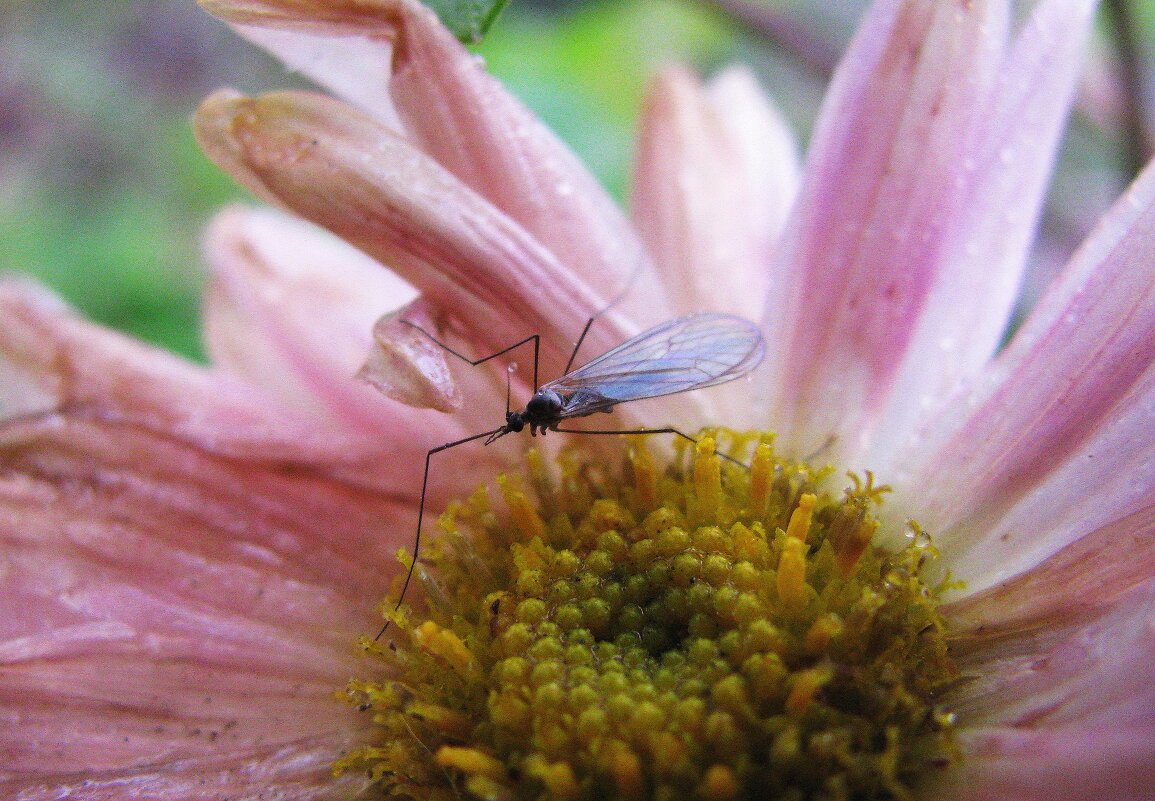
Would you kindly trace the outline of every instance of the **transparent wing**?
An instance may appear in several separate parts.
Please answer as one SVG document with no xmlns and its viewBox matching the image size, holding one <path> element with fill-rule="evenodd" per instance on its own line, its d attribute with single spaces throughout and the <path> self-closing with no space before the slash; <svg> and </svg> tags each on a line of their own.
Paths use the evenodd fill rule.
<svg viewBox="0 0 1155 801">
<path fill-rule="evenodd" d="M 555 391 L 565 399 L 564 416 L 570 417 L 603 411 L 621 402 L 672 394 L 715 385 L 741 377 L 758 365 L 764 354 L 764 344 L 759 330 L 753 323 L 735 316 L 720 314 L 693 314 L 669 321 L 646 331 L 543 387 Z"/>
</svg>

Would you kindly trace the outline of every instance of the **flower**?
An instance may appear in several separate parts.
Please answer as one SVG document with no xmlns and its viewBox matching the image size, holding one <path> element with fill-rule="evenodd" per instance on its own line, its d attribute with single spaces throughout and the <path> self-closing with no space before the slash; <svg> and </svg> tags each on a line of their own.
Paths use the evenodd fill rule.
<svg viewBox="0 0 1155 801">
<path fill-rule="evenodd" d="M 759 319 L 772 356 L 750 384 L 617 411 L 627 421 L 725 422 L 776 429 L 780 449 L 799 455 L 824 449 L 844 466 L 882 474 L 895 490 L 888 505 L 932 532 L 948 569 L 967 585 L 946 608 L 964 683 L 951 693 L 964 759 L 918 788 L 926 798 L 1150 798 L 1155 757 L 1151 616 L 1155 594 L 1155 426 L 1155 173 L 1148 169 L 1108 213 L 1006 348 L 998 353 L 1093 11 L 1089 0 L 1041 0 L 1014 34 L 1006 1 L 883 0 L 871 8 L 833 83 L 795 196 L 790 143 L 748 76 L 733 71 L 706 88 L 676 69 L 658 79 L 643 127 L 632 228 L 571 156 L 417 5 L 407 0 L 325 4 L 297 0 L 213 0 L 206 5 L 343 97 L 215 94 L 197 116 L 205 149 L 260 196 L 326 228 L 366 253 L 270 211 L 227 210 L 207 240 L 216 275 L 205 314 L 212 369 L 198 368 L 76 319 L 41 291 L 10 281 L 1 294 L 0 534 L 5 544 L 2 692 L 7 700 L 0 788 L 21 799 L 60 797 L 335 798 L 357 791 L 359 776 L 328 776 L 333 756 L 371 738 L 368 719 L 329 701 L 330 692 L 360 670 L 349 639 L 371 629 L 393 549 L 409 543 L 425 450 L 488 427 L 506 387 L 476 371 L 452 386 L 440 350 L 402 325 L 379 324 L 375 380 L 407 407 L 351 379 L 382 310 L 456 329 L 478 354 L 542 333 L 542 375 L 559 374 L 588 315 L 622 295 L 590 332 L 589 352 L 602 350 L 661 317 L 705 306 Z M 515 452 L 510 436 L 491 448 L 444 453 L 433 505 L 468 491 Z"/>
</svg>

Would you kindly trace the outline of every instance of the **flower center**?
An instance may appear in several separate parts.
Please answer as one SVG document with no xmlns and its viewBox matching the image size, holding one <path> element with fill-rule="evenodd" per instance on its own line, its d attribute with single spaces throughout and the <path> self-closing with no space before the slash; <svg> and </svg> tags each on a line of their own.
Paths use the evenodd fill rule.
<svg viewBox="0 0 1155 801">
<path fill-rule="evenodd" d="M 936 609 L 940 588 L 926 587 L 919 575 L 934 553 L 928 538 L 911 523 L 904 549 L 888 553 L 871 542 L 880 524 L 872 514 L 886 488 L 853 476 L 845 489 L 834 480 L 834 472 L 779 458 L 763 435 L 747 467 L 718 458 L 716 436 L 704 436 L 697 446 L 682 448 L 671 464 L 660 470 L 641 438 L 633 440 L 620 470 L 567 450 L 552 470 L 531 453 L 528 476 L 536 503 L 512 475 L 498 478 L 504 508 L 494 510 L 484 487 L 441 517 L 440 534 L 417 568 L 425 593 L 420 615 L 406 606 L 392 615 L 391 642 L 362 644 L 385 663 L 384 679 L 351 682 L 342 697 L 374 715 L 382 737 L 339 760 L 334 770 L 366 770 L 384 795 L 424 798 L 581 799 L 903 798 L 919 772 L 948 758 L 952 718 L 935 701 L 956 675 L 947 654 L 944 621 Z M 748 453 L 753 436 L 725 434 L 732 454 Z"/>
</svg>

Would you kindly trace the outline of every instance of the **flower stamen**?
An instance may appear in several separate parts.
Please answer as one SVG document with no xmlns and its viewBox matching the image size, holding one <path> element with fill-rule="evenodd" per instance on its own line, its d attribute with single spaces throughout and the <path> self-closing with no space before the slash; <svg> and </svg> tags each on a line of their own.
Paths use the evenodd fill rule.
<svg viewBox="0 0 1155 801">
<path fill-rule="evenodd" d="M 351 682 L 342 697 L 375 715 L 382 739 L 343 758 L 334 770 L 364 769 L 386 796 L 590 799 L 903 798 L 919 769 L 944 762 L 951 726 L 936 697 L 954 678 L 935 590 L 921 584 L 918 572 L 934 555 L 926 536 L 910 537 L 904 550 L 889 554 L 870 543 L 880 524 L 872 514 L 885 490 L 868 474 L 838 494 L 831 489 L 833 472 L 779 458 L 763 435 L 747 468 L 718 458 L 718 436 L 710 433 L 661 470 L 642 437 L 632 440 L 620 469 L 568 450 L 553 469 L 535 454 L 527 457 L 529 494 L 514 476 L 497 478 L 505 512 L 495 512 L 481 492 L 441 517 L 441 535 L 423 558 L 424 609 L 400 608 L 389 646 L 365 641 L 366 649 L 384 660 L 386 680 Z M 753 438 L 722 432 L 733 451 Z"/>
</svg>

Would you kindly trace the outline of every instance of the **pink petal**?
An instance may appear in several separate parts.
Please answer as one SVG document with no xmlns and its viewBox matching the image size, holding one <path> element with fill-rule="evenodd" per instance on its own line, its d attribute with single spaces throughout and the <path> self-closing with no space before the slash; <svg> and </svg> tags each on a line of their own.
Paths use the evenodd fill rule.
<svg viewBox="0 0 1155 801">
<path fill-rule="evenodd" d="M 1106 614 L 1062 613 L 1036 627 L 1014 630 L 975 631 L 955 646 L 963 674 L 974 678 L 951 700 L 963 723 L 962 744 L 966 757 L 935 795 L 947 798 L 1090 798 L 1125 799 L 1150 798 L 1155 787 L 1155 684 L 1151 665 L 1155 662 L 1155 579 L 1150 579 L 1118 600 Z"/>
<path fill-rule="evenodd" d="M 964 733 L 959 744 L 967 756 L 948 779 L 927 784 L 919 796 L 947 801 L 1137 801 L 1153 798 L 1155 753 L 1155 727 L 1149 725 L 1133 726 L 1066 727 L 1039 731 L 1014 729 L 982 728 Z"/>
<path fill-rule="evenodd" d="M 1155 503 L 1081 537 L 1028 570 L 987 589 L 950 604 L 948 612 L 957 629 L 993 632 L 1024 629 L 1064 615 L 1083 615 L 1113 603 L 1119 595 L 1155 574 L 1155 507 Z"/>
<path fill-rule="evenodd" d="M 403 131 L 403 124 L 397 116 L 389 90 L 392 73 L 392 37 L 389 25 L 380 35 L 371 35 L 358 20 L 348 24 L 336 22 L 321 26 L 300 27 L 301 19 L 273 17 L 252 25 L 234 24 L 235 31 L 277 57 L 291 70 L 305 75 L 337 96 L 376 118 L 383 124 L 398 132 Z M 266 27 L 287 24 L 294 27 Z"/>
<path fill-rule="evenodd" d="M 1008 725 L 1023 728 L 1048 728 L 1081 725 L 1104 726 L 1155 725 L 1155 578 L 1151 577 L 1097 608 L 1089 608 L 1093 602 L 1056 613 L 1050 617 L 1018 628 L 1006 626 L 962 631 L 951 649 L 963 675 L 971 678 L 949 700 L 966 725 Z"/>
<path fill-rule="evenodd" d="M 1038 564 L 1084 536 L 1140 518 L 1155 502 L 1155 464 L 1152 460 L 1155 426 L 1155 275 L 1150 254 L 1155 251 L 1155 168 L 1149 168 L 1103 221 L 980 384 L 958 400 L 949 413 L 923 443 L 927 456 L 904 484 L 914 487 L 911 511 L 928 530 L 940 532 L 938 541 L 952 568 L 976 592 Z"/>
<path fill-rule="evenodd" d="M 35 338 L 27 338 L 28 332 L 21 327 L 14 331 L 0 333 L 0 420 L 25 415 L 30 415 L 56 408 L 58 401 L 58 387 L 55 381 L 46 380 L 39 369 L 39 362 L 47 355 L 41 351 L 30 359 L 26 351 L 38 351 Z M 32 282 L 9 278 L 0 284 L 0 309 L 8 306 L 11 295 L 22 294 L 31 303 L 53 313 L 71 317 L 70 311 L 63 302 Z M 10 343 L 15 339 L 21 344 L 11 350 L 3 345 Z"/>
<path fill-rule="evenodd" d="M 235 208 L 225 211 L 213 224 L 206 241 L 214 272 L 206 305 L 206 337 L 210 354 L 218 365 L 278 399 L 280 407 L 300 416 L 313 435 L 335 451 L 333 462 L 416 502 L 426 450 L 502 423 L 505 389 L 487 369 L 462 370 L 460 389 L 448 374 L 443 351 L 424 337 L 412 341 L 406 354 L 395 354 L 389 377 L 378 374 L 376 384 L 387 383 L 406 400 L 447 411 L 462 392 L 472 403 L 453 416 L 421 412 L 389 399 L 358 375 L 370 355 L 378 351 L 371 334 L 380 315 L 412 300 L 415 291 L 379 264 L 339 240 L 300 221 L 270 211 Z M 501 452 L 443 455 L 431 492 L 432 499 L 444 499 L 445 492 L 464 493 L 502 461 Z M 401 308 L 413 310 L 415 321 L 435 329 L 422 301 Z M 310 458 L 323 459 L 315 442 Z M 443 480 L 456 472 L 462 483 Z"/>
<path fill-rule="evenodd" d="M 881 468 L 901 443 L 900 432 L 909 431 L 933 416 L 963 379 L 980 371 L 998 347 L 1019 292 L 1027 255 L 1075 86 L 1083 72 L 1083 50 L 1096 5 L 1092 0 L 1046 0 L 1037 5 L 1001 65 L 980 110 L 975 138 L 963 158 L 967 174 L 967 194 L 941 260 L 944 266 L 927 300 L 877 429 L 888 434 L 879 438 L 866 462 Z"/>
<path fill-rule="evenodd" d="M 387 396 L 409 406 L 432 408 L 445 412 L 458 411 L 462 405 L 462 398 L 449 372 L 444 349 L 405 322 L 419 324 L 426 332 L 434 330 L 432 317 L 422 302 L 418 301 L 398 311 L 382 317 L 374 326 L 373 333 L 375 343 L 366 362 L 358 372 L 357 377 L 367 382 Z"/>
<path fill-rule="evenodd" d="M 722 75 L 708 92 L 684 69 L 667 69 L 651 87 L 643 118 L 632 203 L 633 219 L 657 265 L 678 312 L 721 311 L 758 319 L 771 275 L 766 267 L 797 184 L 797 162 L 793 140 L 776 111 L 764 100 L 751 73 L 734 69 Z"/>
<path fill-rule="evenodd" d="M 428 158 L 371 119 L 335 101 L 316 95 L 285 93 L 252 100 L 220 92 L 207 100 L 197 115 L 198 134 L 206 151 L 252 190 L 329 229 L 402 275 L 445 313 L 452 314 L 460 329 L 478 333 L 476 351 L 485 356 L 535 332 L 542 334 L 543 375 L 558 375 L 570 355 L 570 346 L 600 302 L 596 294 L 526 232 Z M 625 338 L 633 328 L 619 315 L 611 311 L 591 330 L 589 351 L 605 350 Z"/>
<path fill-rule="evenodd" d="M 303 466 L 268 459 L 261 450 L 226 455 L 134 423 L 112 422 L 86 415 L 51 415 L 0 426 L 0 529 L 6 563 L 0 579 L 5 615 L 0 625 L 0 695 L 9 723 L 0 729 L 4 797 L 30 798 L 204 797 L 224 793 L 232 797 L 338 798 L 355 789 L 328 776 L 331 761 L 364 736 L 359 718 L 330 697 L 358 668 L 353 639 L 375 628 L 374 606 L 397 567 L 390 552 L 409 537 L 407 513 L 384 496 Z"/>
<path fill-rule="evenodd" d="M 28 282 L 0 281 L 0 360 L 18 381 L 5 383 L 5 392 L 15 394 L 12 410 L 31 414 L 65 408 L 83 408 L 107 416 L 136 420 L 220 448 L 241 447 L 253 439 L 272 440 L 279 433 L 271 429 L 267 408 L 269 396 L 172 355 L 81 319 L 49 292 Z M 287 417 L 280 421 L 285 447 L 295 451 L 297 444 L 317 441 L 300 420 Z"/>
<path fill-rule="evenodd" d="M 20 282 L 0 282 L 0 363 L 19 369 L 23 396 L 29 384 L 42 394 L 43 405 L 27 411 L 82 410 L 106 419 L 121 420 L 186 439 L 221 453 L 250 453 L 255 446 L 271 461 L 323 465 L 356 483 L 387 490 L 415 505 L 420 489 L 424 455 L 429 448 L 476 431 L 483 411 L 485 423 L 501 418 L 504 384 L 481 397 L 478 383 L 468 385 L 478 394 L 479 414 L 451 416 L 403 408 L 352 378 L 346 379 L 376 405 L 376 418 L 365 428 L 337 425 L 316 416 L 297 413 L 274 395 L 219 372 L 213 372 L 90 323 L 72 314 L 53 295 Z M 482 475 L 490 475 L 509 451 L 486 449 L 483 453 L 455 454 L 441 458 L 430 498 L 443 501 L 446 492 L 470 491 Z M 315 321 L 323 330 L 324 316 Z"/>
<path fill-rule="evenodd" d="M 784 290 L 790 307 L 767 309 L 764 319 L 772 340 L 779 319 L 784 343 L 776 370 L 771 420 L 800 452 L 817 449 L 833 434 L 839 449 L 853 458 L 881 439 L 900 440 L 919 417 L 933 410 L 961 377 L 988 358 L 1003 327 L 1023 252 L 1074 76 L 1070 57 L 1085 36 L 1087 3 L 1060 25 L 1051 4 L 1043 6 L 1008 58 L 1003 56 L 1008 4 L 993 1 L 961 4 L 912 1 L 875 4 L 835 79 L 811 149 L 806 179 L 782 248 L 783 269 L 794 279 Z M 1008 218 L 1008 196 L 1025 211 Z M 887 420 L 885 435 L 874 427 Z M 1014 80 L 999 76 L 1017 69 Z"/>
<path fill-rule="evenodd" d="M 403 423 L 405 411 L 383 401 L 380 395 L 355 377 L 374 344 L 370 332 L 378 317 L 412 302 L 415 291 L 376 262 L 341 241 L 302 222 L 271 212 L 238 208 L 229 209 L 216 219 L 206 238 L 209 259 L 214 271 L 206 306 L 206 341 L 212 361 L 309 414 L 326 416 L 336 423 L 367 432 L 395 430 Z"/>
<path fill-rule="evenodd" d="M 752 71 L 745 67 L 729 67 L 707 82 L 706 90 L 713 106 L 719 110 L 748 166 L 759 182 L 755 188 L 761 195 L 751 201 L 751 213 L 765 213 L 765 233 L 775 245 L 794 203 L 801 177 L 802 167 L 798 141 L 788 122 L 764 91 Z"/>
<path fill-rule="evenodd" d="M 598 292 L 600 299 L 583 312 L 587 317 L 630 285 L 622 306 L 649 323 L 665 318 L 668 309 L 638 241 L 616 205 L 574 155 L 519 102 L 509 94 L 422 4 L 408 0 L 383 0 L 373 3 L 347 2 L 321 4 L 283 0 L 211 0 L 205 4 L 212 12 L 240 24 L 296 28 L 340 38 L 316 44 L 318 55 L 308 56 L 300 36 L 256 36 L 293 64 L 305 67 L 310 75 L 354 102 L 368 102 L 368 111 L 387 120 L 376 88 L 381 79 L 379 66 L 366 56 L 376 47 L 382 63 L 393 55 L 390 97 L 410 139 L 457 178 L 519 224 L 561 263 L 574 270 Z M 346 62 L 339 50 L 344 40 L 351 43 L 354 55 Z M 350 92 L 348 73 L 368 66 Z M 334 69 L 329 58 L 337 60 L 345 69 Z"/>
<path fill-rule="evenodd" d="M 779 255 L 792 282 L 782 288 L 786 302 L 770 300 L 763 321 L 772 339 L 782 338 L 771 419 L 788 443 L 804 451 L 816 450 L 834 432 L 843 451 L 862 448 L 862 429 L 884 401 L 939 268 L 938 251 L 944 231 L 956 217 L 967 135 L 994 73 L 1005 24 L 1001 3 L 981 2 L 960 5 L 912 1 L 877 3 L 871 8 L 831 86 L 809 152 L 805 179 Z"/>
</svg>

